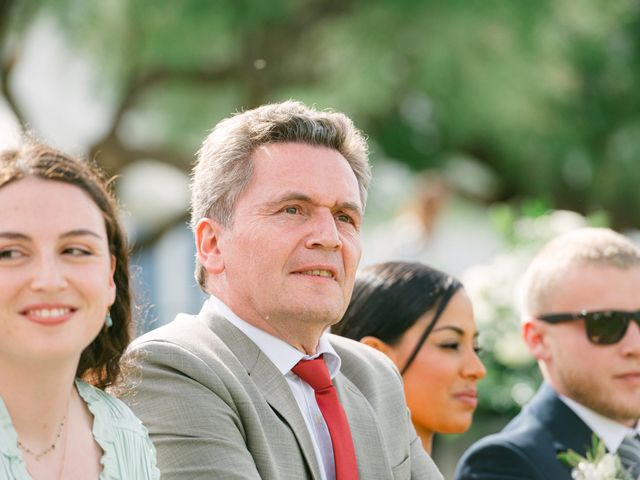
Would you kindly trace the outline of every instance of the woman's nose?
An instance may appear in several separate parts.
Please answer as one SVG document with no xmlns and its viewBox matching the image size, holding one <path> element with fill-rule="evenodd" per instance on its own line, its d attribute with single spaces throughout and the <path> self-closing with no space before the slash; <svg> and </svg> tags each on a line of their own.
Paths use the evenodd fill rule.
<svg viewBox="0 0 640 480">
<path fill-rule="evenodd" d="M 39 262 L 36 262 L 35 268 L 37 269 L 34 273 L 31 285 L 31 289 L 38 291 L 46 291 L 48 292 L 61 290 L 67 287 L 67 282 L 62 268 L 54 255 L 42 255 Z"/>
</svg>

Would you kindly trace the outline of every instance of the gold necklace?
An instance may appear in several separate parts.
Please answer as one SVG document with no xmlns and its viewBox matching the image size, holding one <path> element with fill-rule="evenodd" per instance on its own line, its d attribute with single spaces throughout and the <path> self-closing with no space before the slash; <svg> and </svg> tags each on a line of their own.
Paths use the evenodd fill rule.
<svg viewBox="0 0 640 480">
<path fill-rule="evenodd" d="M 58 474 L 58 480 L 62 480 L 64 478 L 63 476 L 65 468 L 68 439 L 68 433 L 69 427 L 67 427 L 67 433 L 63 441 L 62 448 L 62 456 L 61 465 Z"/>
<path fill-rule="evenodd" d="M 51 445 L 49 446 L 40 453 L 36 453 L 32 450 L 25 446 L 22 442 L 18 440 L 17 443 L 18 448 L 25 452 L 27 454 L 32 455 L 37 462 L 42 458 L 55 449 L 59 439 L 60 439 L 67 416 L 66 413 L 60 422 L 56 436 Z"/>
</svg>

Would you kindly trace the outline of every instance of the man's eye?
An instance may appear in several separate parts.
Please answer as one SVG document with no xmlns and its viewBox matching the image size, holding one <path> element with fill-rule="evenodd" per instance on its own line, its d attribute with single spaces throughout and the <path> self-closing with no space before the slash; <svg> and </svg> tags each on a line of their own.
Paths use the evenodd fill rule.
<svg viewBox="0 0 640 480">
<path fill-rule="evenodd" d="M 284 207 L 283 211 L 289 214 L 295 214 L 299 213 L 299 208 L 294 206 Z"/>
<path fill-rule="evenodd" d="M 354 224 L 354 222 L 352 218 L 348 215 L 344 214 L 338 214 L 336 218 L 341 222 Z"/>
</svg>

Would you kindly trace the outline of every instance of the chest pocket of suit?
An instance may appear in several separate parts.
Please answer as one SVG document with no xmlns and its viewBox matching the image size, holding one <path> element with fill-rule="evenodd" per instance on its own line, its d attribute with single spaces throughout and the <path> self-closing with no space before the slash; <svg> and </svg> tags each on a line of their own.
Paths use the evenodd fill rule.
<svg viewBox="0 0 640 480">
<path fill-rule="evenodd" d="M 392 468 L 393 478 L 395 480 L 405 480 L 410 479 L 411 469 L 411 457 L 409 456 L 399 464 Z"/>
</svg>

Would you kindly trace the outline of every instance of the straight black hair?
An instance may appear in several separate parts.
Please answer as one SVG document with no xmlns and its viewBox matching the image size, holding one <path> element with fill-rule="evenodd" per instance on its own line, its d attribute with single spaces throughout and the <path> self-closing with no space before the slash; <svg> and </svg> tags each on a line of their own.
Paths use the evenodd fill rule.
<svg viewBox="0 0 640 480">
<path fill-rule="evenodd" d="M 402 374 L 408 369 L 424 342 L 428 337 L 452 297 L 462 286 L 458 280 L 443 272 L 418 262 L 387 262 L 369 266 L 361 271 L 357 276 L 351 301 L 341 321 L 332 327 L 332 332 L 358 341 L 366 336 L 374 336 L 390 345 L 396 344 L 408 329 L 428 312 L 435 311 L 434 315 L 401 371 Z"/>
</svg>

